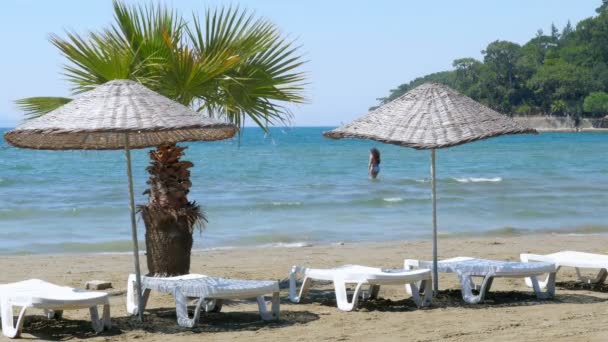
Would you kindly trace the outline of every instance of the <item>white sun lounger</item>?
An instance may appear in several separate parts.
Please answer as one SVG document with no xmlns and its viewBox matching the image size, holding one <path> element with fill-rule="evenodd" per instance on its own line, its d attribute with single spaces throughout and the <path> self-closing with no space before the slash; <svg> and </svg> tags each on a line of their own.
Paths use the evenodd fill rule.
<svg viewBox="0 0 608 342">
<path fill-rule="evenodd" d="M 555 293 L 555 273 L 556 271 L 554 263 L 538 262 L 531 263 L 515 262 L 511 262 L 463 257 L 457 257 L 444 260 L 438 262 L 438 272 L 445 273 L 457 273 L 460 282 L 463 300 L 468 303 L 475 304 L 483 301 L 486 294 L 491 287 L 494 278 L 499 277 L 530 278 L 535 292 L 539 299 L 552 298 Z M 424 268 L 433 268 L 433 261 L 424 261 L 405 259 L 404 264 L 405 269 Z M 547 281 L 547 291 L 543 293 L 536 277 L 544 274 L 549 274 Z M 480 287 L 473 282 L 473 277 L 479 277 L 483 278 Z M 474 289 L 480 292 L 476 295 L 472 294 Z"/>
<path fill-rule="evenodd" d="M 606 279 L 608 275 L 608 255 L 571 251 L 562 251 L 560 252 L 544 255 L 523 253 L 519 255 L 523 262 L 529 262 L 538 261 L 551 262 L 556 265 L 556 272 L 562 267 L 574 267 L 580 281 L 591 284 L 603 283 Z M 595 278 L 588 278 L 581 275 L 580 269 L 601 269 Z M 526 278 L 526 283 L 529 287 L 533 285 L 530 279 Z M 541 288 L 546 286 L 547 281 L 540 281 Z"/>
<path fill-rule="evenodd" d="M 69 287 L 60 286 L 37 279 L 31 279 L 24 281 L 0 285 L 0 318 L 2 322 L 2 331 L 4 335 L 10 338 L 18 337 L 21 333 L 24 321 L 26 310 L 30 308 L 43 309 L 49 318 L 60 318 L 64 310 L 89 308 L 93 329 L 98 333 L 111 326 L 108 294 L 103 292 L 95 292 L 76 289 Z M 16 323 L 13 321 L 13 307 L 21 307 Z M 103 317 L 99 319 L 97 305 L 103 305 Z"/>
<path fill-rule="evenodd" d="M 290 273 L 290 284 L 289 297 L 292 302 L 299 303 L 302 297 L 306 295 L 312 281 L 331 281 L 334 285 L 337 304 L 339 309 L 345 311 L 352 311 L 356 306 L 360 295 L 365 299 L 376 298 L 381 285 L 401 285 L 410 284 L 412 297 L 418 307 L 430 305 L 432 295 L 430 289 L 431 274 L 430 270 L 413 270 L 415 271 L 385 269 L 354 265 L 346 265 L 340 267 L 328 269 L 317 269 L 298 266 L 293 266 Z M 351 303 L 347 299 L 346 284 L 356 284 Z M 296 277 L 300 274 L 304 276 L 299 295 L 296 296 Z M 368 293 L 362 292 L 362 285 L 369 285 Z M 420 291 L 424 291 L 424 299 L 420 295 Z"/>
<path fill-rule="evenodd" d="M 278 281 L 265 281 L 228 279 L 213 277 L 197 274 L 163 278 L 142 276 L 143 304 L 138 308 L 136 292 L 136 284 L 135 275 L 131 274 L 128 279 L 127 288 L 127 312 L 135 316 L 140 309 L 144 311 L 151 290 L 172 294 L 175 300 L 178 325 L 185 327 L 193 327 L 198 321 L 201 309 L 208 312 L 213 311 L 217 312 L 221 310 L 222 300 L 256 298 L 261 316 L 263 320 L 278 320 L 280 307 Z M 198 300 L 192 319 L 188 316 L 187 303 L 190 298 L 197 298 Z M 272 294 L 271 312 L 268 312 L 264 295 Z"/>
</svg>

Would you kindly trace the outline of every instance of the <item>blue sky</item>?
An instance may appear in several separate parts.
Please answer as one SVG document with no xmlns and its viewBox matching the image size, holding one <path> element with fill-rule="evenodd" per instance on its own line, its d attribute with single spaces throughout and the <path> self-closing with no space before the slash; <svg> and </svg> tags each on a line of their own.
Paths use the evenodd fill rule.
<svg viewBox="0 0 608 342">
<path fill-rule="evenodd" d="M 194 10 L 202 13 L 207 6 L 237 4 L 271 20 L 302 45 L 308 63 L 304 68 L 309 74 L 310 84 L 307 89 L 308 103 L 293 108 L 295 126 L 331 126 L 346 122 L 366 113 L 367 108 L 377 103 L 375 99 L 386 95 L 390 89 L 419 76 L 451 68 L 452 61 L 457 58 L 470 57 L 481 59 L 481 50 L 489 43 L 498 39 L 524 43 L 541 28 L 547 33 L 552 22 L 561 29 L 569 19 L 574 24 L 580 20 L 595 14 L 594 10 L 602 2 L 598 0 L 519 0 L 501 1 L 481 0 L 443 1 L 353 0 L 305 0 L 296 1 L 274 0 L 248 0 L 212 1 L 176 0 L 162 2 L 189 16 Z M 68 1 L 3 0 L 0 10 L 0 27 L 3 34 L 3 51 L 1 55 L 0 127 L 14 127 L 23 117 L 15 106 L 13 100 L 33 96 L 69 96 L 69 88 L 61 73 L 62 57 L 47 40 L 49 33 L 63 34 L 67 28 L 81 33 L 101 28 L 113 22 L 111 0 Z M 127 3 L 146 3 L 151 1 L 140 0 Z"/>
</svg>

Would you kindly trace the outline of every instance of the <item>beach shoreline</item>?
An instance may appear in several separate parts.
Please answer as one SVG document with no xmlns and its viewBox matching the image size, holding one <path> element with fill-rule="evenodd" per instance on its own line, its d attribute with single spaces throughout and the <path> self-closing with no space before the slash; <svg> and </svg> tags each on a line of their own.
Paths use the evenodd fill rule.
<svg viewBox="0 0 608 342">
<path fill-rule="evenodd" d="M 260 322 L 255 303 L 249 302 L 235 302 L 225 306 L 222 313 L 205 315 L 194 329 L 178 328 L 175 319 L 174 303 L 171 296 L 153 293 L 143 326 L 127 316 L 125 309 L 126 276 L 134 271 L 130 254 L 95 254 L 6 256 L 0 259 L 0 267 L 3 271 L 2 283 L 37 278 L 69 286 L 82 287 L 86 281 L 94 279 L 110 280 L 115 287 L 110 290 L 114 328 L 109 332 L 94 337 L 88 323 L 88 313 L 83 310 L 65 312 L 65 321 L 48 321 L 38 313 L 26 320 L 24 335 L 45 339 L 74 336 L 92 340 L 117 341 L 137 339 L 158 342 L 166 340 L 191 341 L 202 339 L 229 340 L 237 338 L 253 340 L 283 340 L 297 336 L 296 340 L 393 340 L 404 339 L 416 341 L 525 340 L 553 341 L 570 339 L 574 336 L 583 340 L 605 340 L 608 336 L 602 329 L 608 322 L 608 287 L 592 290 L 576 286 L 574 270 L 566 268 L 558 273 L 557 297 L 553 300 L 537 300 L 521 279 L 498 279 L 486 303 L 474 306 L 462 304 L 458 292 L 445 289 L 457 289 L 456 276 L 440 275 L 441 295 L 430 309 L 418 310 L 400 286 L 383 287 L 378 300 L 365 304 L 356 312 L 341 312 L 335 306 L 332 288 L 327 286 L 313 287 L 310 298 L 298 305 L 287 302 L 286 282 L 291 265 L 315 267 L 332 267 L 344 264 L 359 264 L 388 268 L 401 268 L 404 258 L 430 259 L 431 241 L 421 240 L 387 242 L 365 242 L 303 247 L 244 248 L 193 251 L 191 272 L 223 277 L 250 279 L 272 279 L 281 281 L 281 320 L 277 323 Z M 439 239 L 439 257 L 471 256 L 516 261 L 523 252 L 548 253 L 563 250 L 575 250 L 608 254 L 608 236 L 532 234 L 520 236 Z M 142 258 L 142 271 L 146 273 L 145 258 Z"/>
<path fill-rule="evenodd" d="M 589 224 L 570 228 L 525 229 L 526 228 L 504 227 L 479 231 L 456 232 L 448 233 L 439 232 L 438 237 L 442 240 L 488 238 L 534 237 L 551 236 L 578 236 L 591 238 L 595 236 L 608 237 L 608 226 Z M 276 248 L 294 249 L 315 247 L 324 248 L 338 247 L 346 245 L 365 246 L 372 244 L 403 243 L 423 241 L 431 241 L 432 236 L 429 229 L 428 236 L 414 236 L 404 239 L 351 240 L 346 239 L 331 241 L 298 241 L 237 245 L 223 245 L 192 249 L 192 254 L 201 254 L 209 252 L 228 250 L 246 250 L 253 251 L 261 249 Z M 129 248 L 122 250 L 99 250 L 98 246 L 106 246 L 109 242 L 91 243 L 71 243 L 75 245 L 81 245 L 80 250 L 65 249 L 60 252 L 18 252 L 0 253 L 1 257 L 22 256 L 76 256 L 99 255 L 133 255 L 131 240 L 114 241 Z M 145 240 L 139 240 L 140 256 L 146 256 Z M 195 239 L 205 239 L 205 233 L 199 236 L 195 236 Z M 85 250 L 95 250 L 88 252 Z"/>
</svg>

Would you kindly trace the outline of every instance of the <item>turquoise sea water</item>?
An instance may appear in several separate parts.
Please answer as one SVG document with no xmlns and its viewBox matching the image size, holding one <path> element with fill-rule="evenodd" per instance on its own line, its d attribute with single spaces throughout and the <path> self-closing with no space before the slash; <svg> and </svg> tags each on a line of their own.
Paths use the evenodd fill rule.
<svg viewBox="0 0 608 342">
<path fill-rule="evenodd" d="M 429 177 L 430 152 L 359 140 L 334 141 L 322 137 L 320 133 L 331 128 L 309 128 L 273 129 L 270 137 L 255 128 L 246 128 L 239 144 L 237 140 L 211 143 L 189 143 L 186 159 L 193 162 L 191 199 L 203 205 L 210 222 L 201 234 L 195 232 L 195 248 L 267 245 L 291 245 L 359 241 L 429 239 L 431 230 L 431 205 Z M 526 234 L 532 231 L 571 234 L 608 234 L 608 133 L 546 133 L 535 136 L 506 136 L 437 151 L 438 203 L 439 234 L 450 236 L 509 234 Z M 2 138 L 0 142 L 0 254 L 96 252 L 114 252 L 129 251 L 130 232 L 124 154 L 120 151 L 35 151 L 9 147 Z M 133 151 L 136 203 L 145 203 L 146 197 L 139 195 L 145 190 L 147 150 Z M 368 149 L 377 146 L 383 153 L 379 180 L 369 180 L 367 174 Z M 143 240 L 143 222 L 139 221 L 140 236 Z"/>
</svg>

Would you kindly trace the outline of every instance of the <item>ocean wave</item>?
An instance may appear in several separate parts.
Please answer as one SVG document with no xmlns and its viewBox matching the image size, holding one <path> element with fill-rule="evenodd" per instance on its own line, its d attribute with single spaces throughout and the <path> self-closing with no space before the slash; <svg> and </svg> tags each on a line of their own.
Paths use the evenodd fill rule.
<svg viewBox="0 0 608 342">
<path fill-rule="evenodd" d="M 425 203 L 430 200 L 430 196 L 421 195 L 416 197 L 410 196 L 391 196 L 389 197 L 363 198 L 351 200 L 339 204 L 345 206 L 350 206 L 357 205 L 355 206 L 376 207 L 383 207 L 389 205 L 395 205 Z M 336 203 L 332 204 L 336 206 Z"/>
<path fill-rule="evenodd" d="M 298 246 L 301 244 L 306 244 L 306 238 L 303 239 L 302 234 L 290 234 L 289 232 L 271 231 L 270 232 L 260 233 L 252 235 L 244 236 L 237 238 L 231 242 L 231 245 L 239 247 L 271 246 L 286 246 L 291 245 Z"/>
<path fill-rule="evenodd" d="M 297 248 L 308 247 L 313 246 L 313 244 L 309 242 L 299 241 L 301 242 L 279 242 L 267 244 L 263 244 L 254 247 L 265 248 L 263 247 L 280 248 Z"/>
<path fill-rule="evenodd" d="M 217 208 L 225 209 L 232 208 L 236 209 L 235 207 L 241 208 L 245 208 L 257 210 L 271 210 L 273 211 L 278 210 L 282 210 L 290 208 L 294 208 L 304 206 L 304 203 L 299 201 L 258 201 L 252 205 L 244 203 L 238 204 L 234 204 L 224 205 L 216 207 Z"/>
<path fill-rule="evenodd" d="M 55 219 L 59 218 L 70 219 L 77 217 L 95 218 L 119 215 L 124 213 L 124 209 L 120 207 L 67 207 L 31 208 L 24 207 L 12 208 L 8 208 L 0 209 L 0 219 L 12 220 L 19 219 L 38 218 L 43 217 Z"/>
<path fill-rule="evenodd" d="M 488 237 L 499 236 L 503 237 L 516 236 L 520 236 L 527 233 L 540 233 L 541 231 L 506 226 L 493 229 L 485 230 L 459 231 L 438 233 L 439 238 L 452 238 L 475 237 Z"/>
<path fill-rule="evenodd" d="M 499 182 L 503 181 L 503 177 L 450 177 L 448 178 L 437 178 L 437 183 L 450 183 L 454 182 L 461 183 L 469 183 L 492 182 Z M 407 179 L 401 179 L 396 182 L 397 185 L 416 185 L 430 183 L 430 178 L 409 178 Z"/>
<path fill-rule="evenodd" d="M 608 233 L 608 226 L 602 225 L 583 225 L 572 228 L 562 229 L 550 229 L 544 230 L 553 234 L 570 234 L 568 235 L 577 234 L 584 235 L 595 234 L 599 234 Z"/>
<path fill-rule="evenodd" d="M 518 236 L 530 232 L 530 230 L 521 228 L 517 228 L 508 226 L 489 230 L 481 233 L 481 235 L 488 236 Z"/>
<path fill-rule="evenodd" d="M 500 177 L 493 177 L 489 178 L 479 177 L 468 177 L 460 178 L 454 177 L 452 179 L 460 183 L 470 183 L 470 182 L 474 183 L 481 182 L 501 182 L 503 179 Z"/>
<path fill-rule="evenodd" d="M 274 206 L 298 206 L 302 205 L 302 202 L 297 201 L 289 202 L 290 201 L 286 202 L 274 201 L 276 202 L 271 202 L 271 205 Z"/>
<path fill-rule="evenodd" d="M 92 254 L 112 252 L 131 252 L 133 247 L 132 240 L 115 240 L 113 241 L 87 242 L 71 242 L 49 243 L 34 243 L 29 245 L 26 251 L 16 251 L 15 254 L 21 254 L 27 252 L 34 254 Z M 141 241 L 139 243 L 140 246 L 145 246 L 145 242 Z"/>
<path fill-rule="evenodd" d="M 430 181 L 430 179 L 426 178 L 407 178 L 405 179 L 399 179 L 394 181 L 394 184 L 399 185 L 416 185 L 422 183 L 429 183 Z"/>
<path fill-rule="evenodd" d="M 27 171 L 32 170 L 35 168 L 31 165 L 17 164 L 15 165 L 13 165 L 7 168 L 8 169 L 19 171 Z"/>
<path fill-rule="evenodd" d="M 386 198 L 383 198 L 383 201 L 388 202 L 400 202 L 404 201 L 404 199 L 400 197 L 390 197 Z"/>
<path fill-rule="evenodd" d="M 572 236 L 597 235 L 602 234 L 608 234 L 608 226 L 602 225 L 582 225 L 570 228 L 555 228 L 533 229 L 519 228 L 507 226 L 488 230 L 476 231 L 467 231 L 461 232 L 445 233 L 445 237 L 469 237 L 473 236 L 492 237 L 494 236 L 499 237 L 506 237 L 539 234 L 563 235 Z"/>
<path fill-rule="evenodd" d="M 18 184 L 18 182 L 16 179 L 12 178 L 6 178 L 0 177 L 0 187 L 10 187 L 10 186 Z"/>
</svg>

